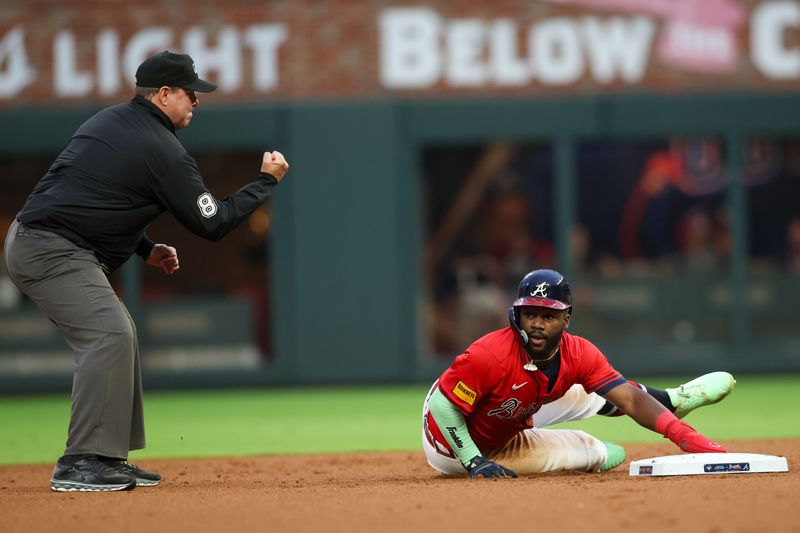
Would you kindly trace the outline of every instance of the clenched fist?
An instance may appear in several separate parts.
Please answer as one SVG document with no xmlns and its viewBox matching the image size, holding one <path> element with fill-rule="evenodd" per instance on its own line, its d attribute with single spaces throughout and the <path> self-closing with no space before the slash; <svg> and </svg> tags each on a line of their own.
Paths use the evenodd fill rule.
<svg viewBox="0 0 800 533">
<path fill-rule="evenodd" d="M 176 249 L 174 247 L 159 243 L 154 245 L 146 261 L 147 264 L 162 268 L 166 274 L 172 274 L 180 269 L 179 262 Z"/>
<path fill-rule="evenodd" d="M 261 171 L 271 175 L 276 178 L 279 183 L 290 166 L 282 154 L 277 151 L 273 152 L 265 152 L 263 156 Z"/>
</svg>

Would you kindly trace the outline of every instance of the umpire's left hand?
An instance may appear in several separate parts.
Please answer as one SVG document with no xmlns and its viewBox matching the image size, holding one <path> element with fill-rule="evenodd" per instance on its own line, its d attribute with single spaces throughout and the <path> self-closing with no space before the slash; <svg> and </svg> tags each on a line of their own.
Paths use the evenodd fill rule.
<svg viewBox="0 0 800 533">
<path fill-rule="evenodd" d="M 180 269 L 176 248 L 163 244 L 155 244 L 145 262 L 150 265 L 162 268 L 166 274 L 172 274 Z"/>
</svg>

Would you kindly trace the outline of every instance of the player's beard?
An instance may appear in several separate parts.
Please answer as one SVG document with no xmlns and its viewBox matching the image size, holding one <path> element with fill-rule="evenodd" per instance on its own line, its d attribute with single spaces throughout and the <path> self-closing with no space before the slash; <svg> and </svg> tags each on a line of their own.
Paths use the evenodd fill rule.
<svg viewBox="0 0 800 533">
<path fill-rule="evenodd" d="M 563 328 L 558 333 L 548 337 L 539 333 L 535 334 L 529 333 L 528 335 L 530 339 L 526 348 L 534 363 L 542 361 L 547 361 L 551 356 L 559 344 L 563 334 Z M 534 347 L 533 343 L 531 340 L 538 337 L 538 338 L 542 338 L 545 342 L 543 347 L 539 348 Z"/>
</svg>

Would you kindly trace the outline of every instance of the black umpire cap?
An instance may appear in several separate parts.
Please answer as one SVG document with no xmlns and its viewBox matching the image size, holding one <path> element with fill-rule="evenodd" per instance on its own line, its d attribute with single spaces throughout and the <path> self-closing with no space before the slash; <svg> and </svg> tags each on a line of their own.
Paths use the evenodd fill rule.
<svg viewBox="0 0 800 533">
<path fill-rule="evenodd" d="M 188 55 L 163 51 L 145 60 L 138 68 L 136 72 L 136 86 L 156 88 L 164 86 L 185 88 L 200 92 L 210 92 L 217 89 L 216 85 L 205 80 L 199 78 L 192 58 Z"/>
</svg>

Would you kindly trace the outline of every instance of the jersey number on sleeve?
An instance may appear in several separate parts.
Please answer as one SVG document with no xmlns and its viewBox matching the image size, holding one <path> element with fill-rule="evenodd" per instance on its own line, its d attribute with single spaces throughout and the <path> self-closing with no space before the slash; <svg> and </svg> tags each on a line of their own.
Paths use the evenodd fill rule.
<svg viewBox="0 0 800 533">
<path fill-rule="evenodd" d="M 199 196 L 197 200 L 197 204 L 203 217 L 208 218 L 214 216 L 217 212 L 218 207 L 214 199 L 210 193 L 204 193 Z"/>
</svg>

